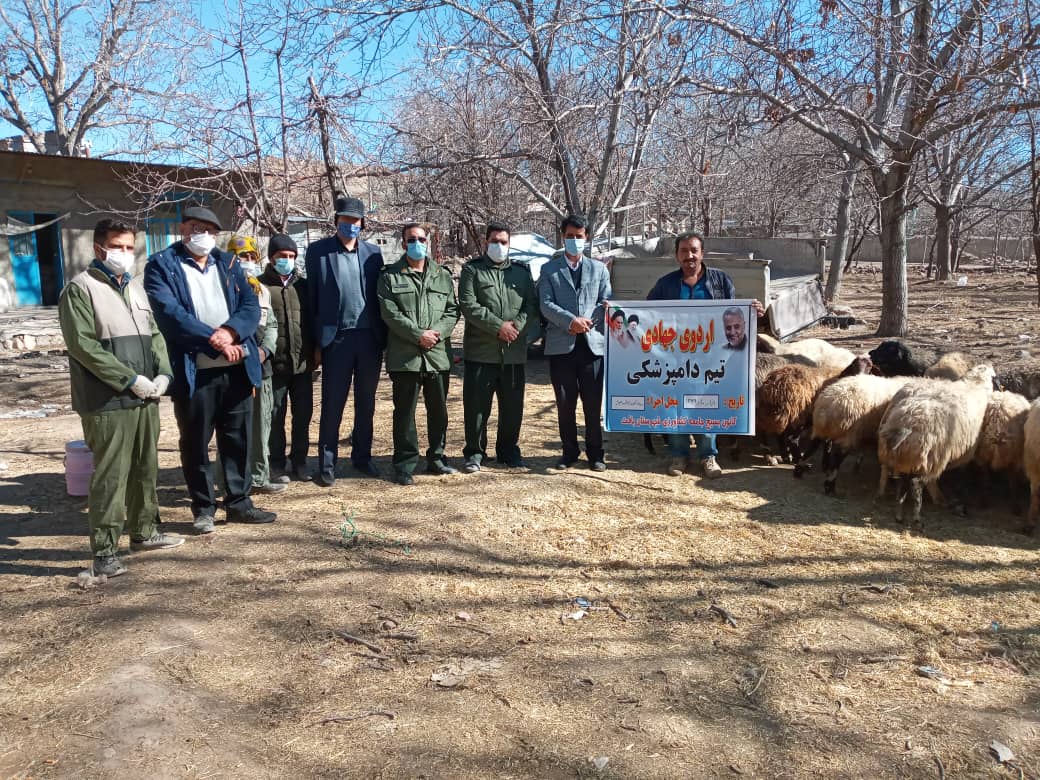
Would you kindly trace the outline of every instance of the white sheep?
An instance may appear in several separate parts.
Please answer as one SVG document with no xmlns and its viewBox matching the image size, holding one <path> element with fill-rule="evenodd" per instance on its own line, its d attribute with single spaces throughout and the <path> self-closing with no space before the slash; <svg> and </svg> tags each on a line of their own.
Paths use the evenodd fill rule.
<svg viewBox="0 0 1040 780">
<path fill-rule="evenodd" d="M 937 504 L 945 503 L 936 481 L 944 471 L 969 461 L 974 457 L 988 402 L 993 392 L 993 367 L 984 364 L 972 368 L 960 381 L 952 382 L 936 379 L 924 380 L 905 386 L 893 398 L 881 421 L 878 433 L 878 457 L 882 467 L 882 473 L 879 495 L 883 495 L 888 474 L 902 477 L 898 501 L 897 518 L 901 520 L 903 504 L 909 494 L 911 498 L 911 525 L 920 526 L 921 491 L 923 485 Z"/>
<path fill-rule="evenodd" d="M 984 501 L 988 501 L 992 490 L 991 482 L 993 473 L 1006 472 L 1013 505 L 1017 514 L 1020 507 L 1019 499 L 1024 471 L 1025 425 L 1031 401 L 1016 393 L 1001 391 L 993 393 L 989 401 L 979 436 L 974 461 L 981 469 L 982 488 L 980 492 Z"/>
<path fill-rule="evenodd" d="M 843 460 L 851 452 L 876 444 L 878 431 L 882 417 L 896 393 L 913 380 L 909 377 L 882 377 L 866 374 L 841 379 L 820 391 L 813 407 L 813 439 L 825 442 L 823 462 L 824 476 L 824 493 L 834 495 L 836 488 L 836 479 Z"/>
<path fill-rule="evenodd" d="M 1036 534 L 1038 515 L 1040 515 L 1040 399 L 1033 401 L 1028 412 L 1024 428 L 1024 443 L 1023 460 L 1025 472 L 1030 484 L 1031 497 L 1028 515 L 1028 522 L 1027 531 Z"/>
<path fill-rule="evenodd" d="M 817 366 L 830 369 L 837 373 L 843 370 L 855 360 L 856 355 L 848 349 L 837 347 L 822 339 L 813 338 L 787 343 L 782 343 L 773 337 L 759 333 L 758 338 L 758 351 L 781 355 L 804 358 Z"/>
<path fill-rule="evenodd" d="M 951 352 L 943 355 L 934 363 L 925 370 L 924 376 L 932 378 L 939 378 L 951 380 L 959 380 L 978 362 L 962 352 Z"/>
</svg>

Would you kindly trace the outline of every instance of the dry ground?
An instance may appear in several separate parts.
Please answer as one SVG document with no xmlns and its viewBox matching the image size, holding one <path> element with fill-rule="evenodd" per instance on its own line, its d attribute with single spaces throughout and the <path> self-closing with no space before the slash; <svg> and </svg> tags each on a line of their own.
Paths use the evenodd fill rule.
<svg viewBox="0 0 1040 780">
<path fill-rule="evenodd" d="M 88 559 L 83 502 L 64 495 L 62 443 L 79 435 L 75 414 L 0 421 L 0 620 L 0 777 L 378 777 L 382 778 L 1035 777 L 1039 770 L 1040 556 L 1036 542 L 1019 534 L 1004 497 L 962 519 L 926 506 L 924 536 L 907 538 L 891 520 L 891 507 L 871 504 L 877 469 L 868 457 L 858 475 L 847 461 L 838 499 L 823 497 L 818 474 L 797 482 L 788 467 L 766 468 L 758 458 L 728 466 L 724 480 L 663 476 L 664 457 L 646 454 L 638 436 L 608 435 L 608 472 L 547 470 L 558 450 L 554 408 L 544 363 L 532 364 L 523 447 L 533 467 L 524 474 L 497 469 L 451 478 L 420 477 L 412 490 L 345 474 L 332 491 L 295 483 L 285 496 L 258 502 L 279 512 L 279 522 L 267 527 L 223 526 L 170 552 L 128 556 L 130 574 L 86 591 L 74 579 Z M 1021 276 L 972 274 L 968 289 L 912 283 L 913 334 L 928 344 L 958 343 L 980 356 L 1009 362 L 1038 335 L 1035 284 Z M 3 361 L 4 412 L 42 403 L 67 404 L 64 357 Z M 163 402 L 160 494 L 168 530 L 190 534 L 190 515 L 177 466 L 176 433 L 168 400 Z M 845 297 L 873 326 L 877 316 L 876 280 L 865 273 L 849 279 Z M 377 461 L 388 466 L 390 383 L 382 382 L 377 417 Z M 813 332 L 856 347 L 877 342 L 863 329 Z M 461 449 L 461 381 L 454 381 L 450 448 Z M 371 535 L 348 547 L 341 544 L 344 513 Z M 1013 767 L 999 765 L 987 748 L 995 738 L 1015 751 Z M 562 619 L 577 596 L 598 606 L 580 621 Z M 914 671 L 924 663 L 941 670 L 945 680 L 926 679 Z M 376 649 L 343 640 L 337 631 L 364 638 Z"/>
</svg>

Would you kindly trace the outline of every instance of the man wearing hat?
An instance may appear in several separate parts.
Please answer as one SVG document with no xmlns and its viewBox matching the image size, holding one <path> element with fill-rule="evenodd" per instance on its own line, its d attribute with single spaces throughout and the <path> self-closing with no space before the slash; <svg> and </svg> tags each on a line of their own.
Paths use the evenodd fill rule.
<svg viewBox="0 0 1040 780">
<path fill-rule="evenodd" d="M 358 198 L 338 197 L 335 202 L 336 235 L 309 244 L 306 254 L 307 285 L 315 346 L 315 362 L 323 366 L 319 431 L 317 484 L 330 488 L 334 484 L 341 422 L 350 387 L 354 385 L 354 412 L 351 460 L 355 469 L 368 476 L 379 477 L 380 472 L 372 461 L 373 422 L 376 392 L 386 340 L 386 329 L 381 319 L 376 287 L 384 262 L 379 247 L 358 238 L 364 226 L 364 205 Z"/>
<path fill-rule="evenodd" d="M 196 206 L 184 209 L 180 230 L 182 239 L 148 258 L 143 282 L 157 322 L 168 346 L 174 377 L 170 390 L 180 434 L 180 460 L 190 496 L 195 529 L 201 534 L 214 531 L 216 502 L 208 450 L 210 440 L 216 431 L 220 465 L 225 478 L 225 508 L 228 521 L 248 523 L 273 523 L 276 514 L 255 508 L 249 496 L 250 484 L 249 464 L 254 389 L 261 385 L 261 368 L 255 336 L 260 320 L 260 307 L 240 267 L 230 255 L 216 249 L 216 238 L 221 229 L 217 216 L 208 208 Z"/>
<path fill-rule="evenodd" d="M 269 442 L 269 456 L 271 469 L 299 482 L 311 479 L 306 463 L 309 446 L 309 430 L 313 408 L 313 346 L 306 280 L 297 273 L 296 263 L 298 248 L 292 238 L 285 234 L 276 234 L 270 238 L 268 245 L 269 262 L 260 280 L 269 292 L 278 332 L 277 341 L 272 359 L 273 409 Z M 285 428 L 288 405 L 292 407 L 291 438 L 287 462 Z"/>
</svg>

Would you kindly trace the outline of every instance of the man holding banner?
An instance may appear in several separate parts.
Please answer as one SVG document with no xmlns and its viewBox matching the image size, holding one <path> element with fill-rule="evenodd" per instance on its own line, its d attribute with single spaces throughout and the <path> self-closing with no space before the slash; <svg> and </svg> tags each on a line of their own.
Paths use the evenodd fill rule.
<svg viewBox="0 0 1040 780">
<path fill-rule="evenodd" d="M 736 290 L 730 277 L 722 271 L 707 268 L 703 263 L 703 237 L 697 232 L 688 232 L 679 235 L 676 240 L 676 258 L 680 269 L 659 279 L 648 296 L 648 300 L 727 300 L 736 298 Z M 706 478 L 720 477 L 723 471 L 717 462 L 716 434 L 712 433 L 694 434 L 696 457 Z M 672 459 L 668 469 L 668 475 L 679 476 L 692 467 L 690 435 L 677 433 L 668 435 L 668 447 Z M 751 303 L 758 316 L 764 315 L 764 307 L 756 300 Z M 739 309 L 726 309 L 730 317 L 741 313 Z M 727 340 L 727 347 L 732 347 Z"/>
<path fill-rule="evenodd" d="M 757 299 L 720 307 L 709 302 L 736 299 L 736 291 L 729 275 L 703 265 L 703 237 L 690 231 L 676 237 L 677 270 L 658 279 L 647 300 L 665 302 L 654 307 L 637 343 L 642 347 L 627 354 L 608 355 L 607 380 L 607 417 L 609 430 L 666 432 L 671 460 L 667 473 L 677 477 L 698 465 L 706 478 L 716 478 L 723 473 L 717 462 L 716 432 L 753 433 L 754 352 L 745 323 L 745 313 L 761 316 L 765 309 Z M 696 457 L 691 454 L 690 431 L 695 431 Z"/>
</svg>

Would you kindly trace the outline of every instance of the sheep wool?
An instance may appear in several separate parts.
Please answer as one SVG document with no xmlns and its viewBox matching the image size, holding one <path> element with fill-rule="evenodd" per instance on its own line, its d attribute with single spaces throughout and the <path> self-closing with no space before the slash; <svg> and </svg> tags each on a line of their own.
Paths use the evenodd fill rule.
<svg viewBox="0 0 1040 780">
<path fill-rule="evenodd" d="M 975 361 L 965 354 L 960 352 L 952 352 L 943 355 L 934 363 L 925 370 L 924 376 L 931 378 L 939 378 L 951 380 L 959 380 L 975 365 Z"/>
<path fill-rule="evenodd" d="M 994 471 L 1021 471 L 1023 467 L 1023 459 L 1025 442 L 1025 426 L 1030 407 L 1030 401 L 1017 393 L 1002 391 L 993 393 L 988 403 L 978 440 L 975 457 L 976 464 Z"/>
<path fill-rule="evenodd" d="M 923 484 L 937 503 L 944 502 L 937 484 L 938 477 L 949 467 L 959 465 L 973 458 L 989 400 L 993 392 L 994 370 L 986 364 L 972 368 L 961 380 L 955 382 L 933 379 L 910 384 L 896 394 L 882 419 L 878 434 L 878 457 L 882 467 L 882 493 L 887 474 L 903 477 L 898 516 L 902 517 L 902 505 L 909 494 L 912 500 L 912 525 L 917 526 L 920 521 L 921 488 Z"/>
<path fill-rule="evenodd" d="M 793 357 L 799 357 L 809 360 L 818 367 L 831 369 L 836 375 L 852 363 L 857 356 L 848 349 L 837 347 L 822 339 L 808 339 L 787 343 L 781 343 L 776 339 L 765 334 L 758 334 L 758 351 Z"/>
</svg>

